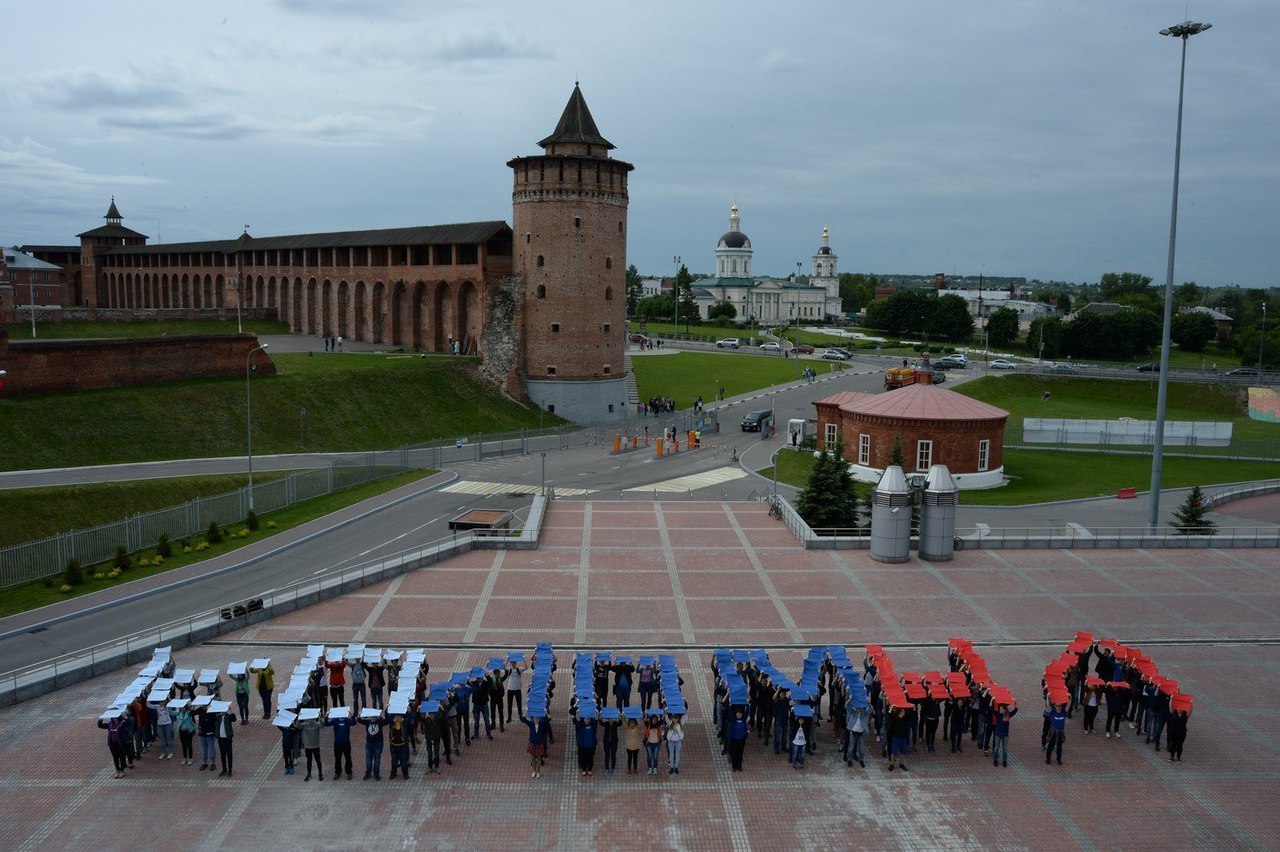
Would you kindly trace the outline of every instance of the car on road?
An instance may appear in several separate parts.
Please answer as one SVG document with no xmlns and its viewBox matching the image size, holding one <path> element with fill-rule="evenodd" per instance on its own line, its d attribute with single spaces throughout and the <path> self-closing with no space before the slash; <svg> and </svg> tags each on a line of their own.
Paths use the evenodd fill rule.
<svg viewBox="0 0 1280 852">
<path fill-rule="evenodd" d="M 637 333 L 632 333 L 628 338 L 630 342 L 639 344 L 649 342 L 650 338 L 643 334 Z"/>
<path fill-rule="evenodd" d="M 729 348 L 736 349 L 740 348 L 740 338 L 726 338 L 721 340 L 717 341 L 716 346 L 719 348 Z"/>
<path fill-rule="evenodd" d="M 947 373 L 938 371 L 940 372 L 933 372 L 931 381 L 934 385 L 945 383 L 947 379 Z"/>
<path fill-rule="evenodd" d="M 832 347 L 826 349 L 821 357 L 828 360 L 846 360 L 852 356 L 846 350 L 836 347 Z"/>
<path fill-rule="evenodd" d="M 1230 371 L 1225 374 L 1229 376 L 1253 377 L 1259 375 L 1257 368 L 1245 367 L 1241 367 Z"/>
<path fill-rule="evenodd" d="M 946 356 L 939 359 L 933 363 L 935 367 L 940 366 L 944 369 L 965 369 L 967 366 L 967 360 L 960 359 L 953 356 Z"/>
<path fill-rule="evenodd" d="M 802 343 L 795 346 L 795 351 L 799 354 L 814 354 L 814 347 L 811 345 L 806 343 Z"/>
<path fill-rule="evenodd" d="M 1144 364 L 1137 367 L 1137 371 L 1142 372 L 1160 372 L 1160 366 L 1159 362 L 1150 362 L 1145 364 Z"/>
<path fill-rule="evenodd" d="M 761 432 L 768 429 L 772 426 L 773 412 L 769 409 L 762 409 L 748 412 L 741 421 L 741 430 L 744 432 Z"/>
<path fill-rule="evenodd" d="M 1068 363 L 1055 363 L 1049 368 L 1049 372 L 1053 373 L 1074 375 L 1080 373 L 1080 368 L 1074 364 Z"/>
<path fill-rule="evenodd" d="M 1017 369 L 1017 364 L 1006 359 L 995 359 L 989 363 L 990 368 L 995 369 L 1012 370 Z"/>
<path fill-rule="evenodd" d="M 759 345 L 760 350 L 768 352 L 777 352 L 781 351 L 781 347 L 779 343 L 775 342 L 767 342 Z"/>
</svg>

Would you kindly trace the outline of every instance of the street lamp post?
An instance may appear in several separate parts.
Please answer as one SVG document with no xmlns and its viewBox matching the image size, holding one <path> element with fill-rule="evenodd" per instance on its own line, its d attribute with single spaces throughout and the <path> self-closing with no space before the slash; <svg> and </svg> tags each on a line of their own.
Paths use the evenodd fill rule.
<svg viewBox="0 0 1280 852">
<path fill-rule="evenodd" d="M 36 321 L 35 317 L 36 311 L 36 298 L 34 289 L 36 272 L 29 269 L 28 272 L 30 303 L 31 337 L 36 339 Z"/>
<path fill-rule="evenodd" d="M 1259 347 L 1258 366 L 1257 368 L 1260 379 L 1263 371 L 1263 359 L 1266 324 L 1266 302 L 1262 301 L 1262 320 L 1260 334 Z"/>
<path fill-rule="evenodd" d="M 1186 48 L 1189 37 L 1209 29 L 1211 24 L 1186 21 L 1160 31 L 1164 35 L 1181 38 L 1182 44 L 1176 129 L 1170 231 L 1165 285 L 1162 338 L 1148 521 L 1148 528 L 1154 533 L 1158 526 L 1163 457 L 1163 443 L 1167 401 L 1168 376 L 1171 342 L 1171 330 L 1180 166 L 1180 159 L 1185 73 Z"/>
<path fill-rule="evenodd" d="M 793 323 L 793 346 L 792 355 L 795 361 L 796 373 L 796 380 L 799 381 L 799 362 L 798 339 L 798 319 L 796 305 L 793 301 L 790 307 Z"/>
<path fill-rule="evenodd" d="M 674 256 L 673 261 L 675 268 L 675 277 L 673 280 L 673 293 L 675 297 L 675 309 L 673 329 L 675 337 L 678 337 L 678 321 L 680 301 L 681 295 L 679 291 L 679 272 L 681 265 L 683 259 L 679 256 Z"/>
<path fill-rule="evenodd" d="M 251 364 L 252 356 L 257 352 L 266 350 L 270 345 L 265 343 L 247 352 L 246 358 L 246 400 L 247 422 L 247 450 L 248 472 L 248 488 L 247 505 L 250 512 L 254 511 L 252 445 L 252 409 L 250 387 L 251 389 L 250 379 L 253 369 Z"/>
</svg>

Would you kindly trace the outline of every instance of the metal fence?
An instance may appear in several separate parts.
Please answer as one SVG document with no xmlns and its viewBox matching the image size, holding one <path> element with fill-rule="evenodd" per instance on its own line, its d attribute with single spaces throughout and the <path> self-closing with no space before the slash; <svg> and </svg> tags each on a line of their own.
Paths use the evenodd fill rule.
<svg viewBox="0 0 1280 852">
<path fill-rule="evenodd" d="M 1091 452 L 1125 454 L 1149 454 L 1152 442 L 1136 444 L 1129 438 L 1105 436 L 1100 440 L 1089 441 L 1081 440 L 1079 435 L 1064 429 L 1046 443 L 1047 436 L 1043 434 L 1036 435 L 1019 420 L 1012 418 L 1006 423 L 1004 443 L 1005 449 L 1051 450 L 1058 449 L 1072 449 Z M 1233 435 L 1227 445 L 1218 445 L 1218 439 L 1202 441 L 1193 436 L 1179 437 L 1176 443 L 1166 439 L 1165 457 L 1181 456 L 1202 458 L 1245 459 L 1272 461 L 1280 460 L 1280 439 L 1244 438 Z"/>
<path fill-rule="evenodd" d="M 155 646 L 187 647 L 312 604 L 358 589 L 474 549 L 530 549 L 536 547 L 547 504 L 544 498 L 536 496 L 522 528 L 509 530 L 477 530 L 462 532 L 362 565 L 331 570 L 264 594 L 252 601 L 229 601 L 205 611 L 0 675 L 0 706 L 8 706 L 84 680 L 150 659 Z"/>
<path fill-rule="evenodd" d="M 112 559 L 121 545 L 130 553 L 155 545 L 162 533 L 175 543 L 204 531 L 215 521 L 221 526 L 242 523 L 248 514 L 248 487 L 218 495 L 197 498 L 182 504 L 135 515 L 124 519 L 90 528 L 60 533 L 44 539 L 0 548 L 0 589 L 59 575 L 72 558 L 86 566 Z M 253 500 L 256 513 L 263 514 L 292 506 L 300 502 L 403 472 L 406 467 L 370 460 L 342 460 L 321 468 L 294 473 L 273 481 L 254 483 Z"/>
</svg>

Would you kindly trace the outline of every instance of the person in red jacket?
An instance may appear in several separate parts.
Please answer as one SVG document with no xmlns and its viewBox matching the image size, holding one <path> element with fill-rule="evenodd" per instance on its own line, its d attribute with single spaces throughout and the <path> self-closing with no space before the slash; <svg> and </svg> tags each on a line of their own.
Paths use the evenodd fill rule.
<svg viewBox="0 0 1280 852">
<path fill-rule="evenodd" d="M 345 660 L 330 661 L 326 659 L 324 664 L 329 674 L 329 683 L 330 703 L 332 707 L 341 707 L 346 706 L 345 699 L 345 676 L 346 664 Z"/>
</svg>

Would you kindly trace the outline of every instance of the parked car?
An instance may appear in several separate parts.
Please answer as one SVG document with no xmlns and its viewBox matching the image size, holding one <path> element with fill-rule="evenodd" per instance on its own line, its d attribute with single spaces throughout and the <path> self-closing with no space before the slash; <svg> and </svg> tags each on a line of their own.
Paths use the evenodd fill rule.
<svg viewBox="0 0 1280 852">
<path fill-rule="evenodd" d="M 1150 362 L 1136 367 L 1139 372 L 1160 372 L 1160 366 L 1159 362 Z"/>
<path fill-rule="evenodd" d="M 822 356 L 824 359 L 831 360 L 846 360 L 851 357 L 849 353 L 843 349 L 836 347 L 826 348 Z"/>
<path fill-rule="evenodd" d="M 768 352 L 777 352 L 781 351 L 781 347 L 779 343 L 775 342 L 766 342 L 759 346 L 760 350 Z"/>
<path fill-rule="evenodd" d="M 767 408 L 746 413 L 741 423 L 741 430 L 744 432 L 761 432 L 772 427 L 773 412 Z"/>
<path fill-rule="evenodd" d="M 727 348 L 738 349 L 740 346 L 740 338 L 726 338 L 721 340 L 717 341 L 716 346 L 719 348 Z"/>
<path fill-rule="evenodd" d="M 954 352 L 944 356 L 944 358 L 951 360 L 958 361 L 967 366 L 969 360 L 966 354 L 962 352 Z"/>
<path fill-rule="evenodd" d="M 806 343 L 802 343 L 795 346 L 795 351 L 799 354 L 814 354 L 814 347 L 811 345 Z"/>
<path fill-rule="evenodd" d="M 1017 364 L 1006 359 L 1001 359 L 992 360 L 989 365 L 991 369 L 1013 370 L 1017 368 Z"/>
<path fill-rule="evenodd" d="M 1053 373 L 1074 375 L 1080 373 L 1080 368 L 1074 364 L 1068 363 L 1055 363 L 1049 368 L 1049 372 Z"/>
<path fill-rule="evenodd" d="M 944 372 L 932 372 L 932 384 L 943 384 L 947 379 L 947 374 Z"/>
<path fill-rule="evenodd" d="M 949 355 L 937 360 L 933 365 L 943 365 L 943 369 L 965 369 L 967 366 L 967 359 L 962 359 Z"/>
<path fill-rule="evenodd" d="M 647 343 L 650 339 L 646 335 L 639 333 L 632 333 L 628 338 L 630 342 L 639 344 L 642 343 Z"/>
</svg>

